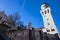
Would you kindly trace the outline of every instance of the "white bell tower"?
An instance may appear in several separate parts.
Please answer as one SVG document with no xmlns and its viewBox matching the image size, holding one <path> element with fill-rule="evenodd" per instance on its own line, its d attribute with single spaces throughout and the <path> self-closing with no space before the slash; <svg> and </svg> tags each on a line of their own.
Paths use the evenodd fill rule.
<svg viewBox="0 0 60 40">
<path fill-rule="evenodd" d="M 47 3 L 41 5 L 41 11 L 40 11 L 43 18 L 43 22 L 44 22 L 44 29 L 46 29 L 44 30 L 45 32 L 47 32 L 48 34 L 55 34 L 55 33 L 58 33 L 56 26 L 55 25 L 51 14 L 51 10 L 49 6 Z M 46 31 L 45 30 L 46 30 Z"/>
</svg>

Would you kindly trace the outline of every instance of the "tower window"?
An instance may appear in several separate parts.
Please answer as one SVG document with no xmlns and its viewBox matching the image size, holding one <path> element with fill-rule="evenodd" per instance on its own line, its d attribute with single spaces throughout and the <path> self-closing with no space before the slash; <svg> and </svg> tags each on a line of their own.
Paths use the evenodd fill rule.
<svg viewBox="0 0 60 40">
<path fill-rule="evenodd" d="M 49 9 L 47 10 L 48 12 L 49 14 Z"/>
<path fill-rule="evenodd" d="M 49 22 L 48 25 L 50 25 Z"/>
<path fill-rule="evenodd" d="M 49 20 L 48 18 L 47 20 Z"/>
<path fill-rule="evenodd" d="M 50 30 L 47 30 L 47 32 L 50 32 Z"/>
<path fill-rule="evenodd" d="M 43 11 L 42 14 L 44 15 Z"/>
<path fill-rule="evenodd" d="M 55 31 L 55 29 L 51 29 L 51 31 Z"/>
<path fill-rule="evenodd" d="M 45 13 L 46 15 L 46 10 Z"/>
</svg>

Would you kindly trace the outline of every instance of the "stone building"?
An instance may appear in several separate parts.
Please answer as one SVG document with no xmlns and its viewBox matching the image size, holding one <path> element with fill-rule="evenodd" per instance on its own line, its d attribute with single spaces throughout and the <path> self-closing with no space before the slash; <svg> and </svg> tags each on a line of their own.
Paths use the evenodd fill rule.
<svg viewBox="0 0 60 40">
<path fill-rule="evenodd" d="M 24 30 L 19 30 L 15 27 L 14 26 L 9 24 L 4 20 L 3 20 L 0 25 L 0 40 L 59 40 L 58 34 L 53 34 L 55 35 L 51 34 L 48 34 L 43 32 L 42 29 L 44 28 L 35 29 L 31 27 L 32 28 L 22 29 Z M 2 18 L 3 18 L 3 17 L 2 16 Z"/>
</svg>

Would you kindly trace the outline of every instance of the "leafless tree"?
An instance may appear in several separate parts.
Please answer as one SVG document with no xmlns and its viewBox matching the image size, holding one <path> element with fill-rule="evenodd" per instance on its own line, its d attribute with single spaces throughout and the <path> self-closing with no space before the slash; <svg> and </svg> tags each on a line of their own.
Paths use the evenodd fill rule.
<svg viewBox="0 0 60 40">
<path fill-rule="evenodd" d="M 23 23 L 22 22 L 20 19 L 21 19 L 21 18 L 18 13 L 16 13 L 14 14 L 8 15 L 7 22 L 12 25 L 17 26 Z"/>
</svg>

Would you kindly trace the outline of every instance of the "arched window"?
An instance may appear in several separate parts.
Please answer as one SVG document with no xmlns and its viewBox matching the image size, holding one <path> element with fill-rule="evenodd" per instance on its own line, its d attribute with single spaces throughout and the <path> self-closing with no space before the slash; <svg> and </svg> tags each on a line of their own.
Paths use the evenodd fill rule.
<svg viewBox="0 0 60 40">
<path fill-rule="evenodd" d="M 46 15 L 46 10 L 45 13 Z"/>
<path fill-rule="evenodd" d="M 48 12 L 49 14 L 49 9 L 47 10 Z"/>
<path fill-rule="evenodd" d="M 43 11 L 42 14 L 44 15 Z"/>
<path fill-rule="evenodd" d="M 46 23 L 49 25 L 50 25 L 50 23 Z"/>
</svg>

